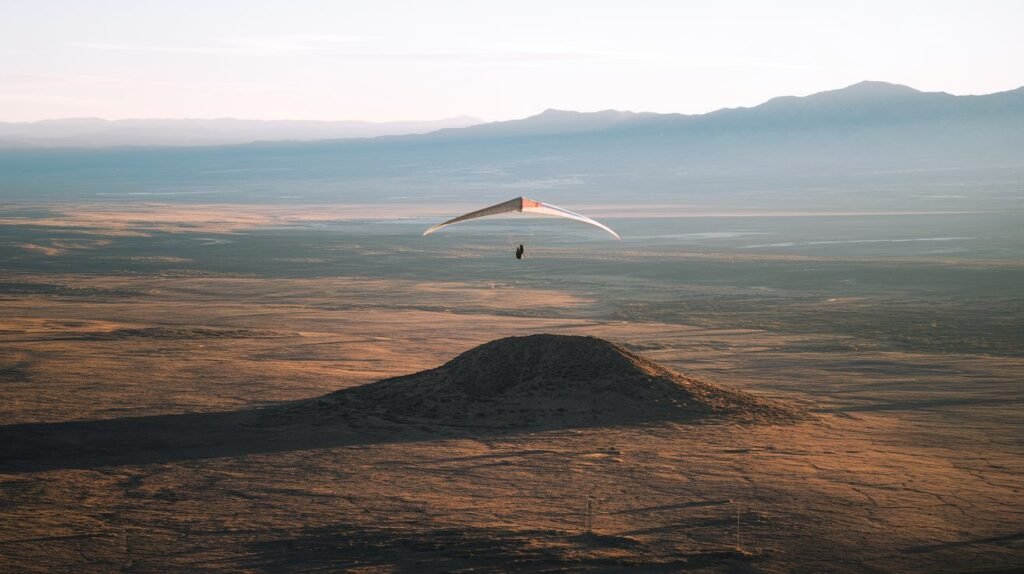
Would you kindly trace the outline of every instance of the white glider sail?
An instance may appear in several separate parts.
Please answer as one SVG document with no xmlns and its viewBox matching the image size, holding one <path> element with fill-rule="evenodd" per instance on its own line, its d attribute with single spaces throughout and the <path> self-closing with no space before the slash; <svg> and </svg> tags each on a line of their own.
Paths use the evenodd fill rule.
<svg viewBox="0 0 1024 574">
<path fill-rule="evenodd" d="M 522 197 L 514 199 L 475 211 L 464 214 L 444 222 L 427 230 L 422 234 L 425 236 L 447 226 L 478 218 L 506 213 L 519 212 L 530 215 L 540 215 L 555 216 L 570 219 L 597 227 L 609 233 L 617 239 L 621 239 L 619 235 L 610 228 L 593 219 L 553 205 Z"/>
</svg>

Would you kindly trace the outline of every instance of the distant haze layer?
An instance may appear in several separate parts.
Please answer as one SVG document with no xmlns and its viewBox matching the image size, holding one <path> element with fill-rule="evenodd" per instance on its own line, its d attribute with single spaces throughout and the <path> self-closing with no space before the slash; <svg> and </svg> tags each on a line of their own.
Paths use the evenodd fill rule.
<svg viewBox="0 0 1024 574">
<path fill-rule="evenodd" d="M 465 116 L 433 121 L 406 121 L 384 122 L 344 121 L 248 120 L 227 118 L 217 119 L 141 119 L 107 120 L 96 118 L 79 118 L 17 123 L 0 123 L 0 147 L 90 147 L 140 145 L 166 146 L 217 145 L 269 141 L 295 140 L 300 141 L 371 137 L 390 135 L 424 133 L 445 128 L 459 128 L 481 123 L 479 119 Z"/>
<path fill-rule="evenodd" d="M 805 97 L 779 97 L 752 108 L 726 109 L 702 115 L 648 114 L 612 111 L 589 113 L 550 110 L 527 119 L 438 130 L 427 134 L 312 142 L 274 142 L 218 147 L 7 150 L 0 153 L 0 195 L 6 199 L 150 200 L 313 203 L 370 202 L 495 203 L 521 194 L 558 204 L 687 203 L 750 208 L 795 209 L 1020 208 L 1020 178 L 1024 167 L 1024 88 L 982 96 L 956 96 L 879 82 L 866 82 Z"/>
</svg>

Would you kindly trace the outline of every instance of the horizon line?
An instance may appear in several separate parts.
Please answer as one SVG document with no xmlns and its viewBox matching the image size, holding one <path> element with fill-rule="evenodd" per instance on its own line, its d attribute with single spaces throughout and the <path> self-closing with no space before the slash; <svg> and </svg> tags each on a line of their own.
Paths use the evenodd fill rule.
<svg viewBox="0 0 1024 574">
<path fill-rule="evenodd" d="M 725 110 L 754 108 L 779 98 L 805 98 L 827 93 L 838 92 L 864 85 L 881 85 L 899 88 L 906 88 L 920 94 L 944 94 L 956 97 L 980 97 L 1012 92 L 1024 89 L 1024 84 L 1014 88 L 982 93 L 954 93 L 942 90 L 938 91 L 923 91 L 906 84 L 881 80 L 862 80 L 842 87 L 817 91 L 802 95 L 786 94 L 774 96 L 750 106 L 730 106 L 717 107 L 702 112 L 690 113 L 674 111 L 654 111 L 611 108 L 589 109 L 585 110 L 554 107 L 549 107 L 528 115 L 503 119 L 487 119 L 470 114 L 465 114 L 429 119 L 391 119 L 379 120 L 359 119 L 285 118 L 264 118 L 229 116 L 199 117 L 194 116 L 172 117 L 165 116 L 125 117 L 75 116 L 51 117 L 29 120 L 10 120 L 0 119 L 0 124 L 22 124 L 27 125 L 47 122 L 91 120 L 109 122 L 134 121 L 223 121 L 269 122 L 362 123 L 376 125 L 406 123 L 430 123 L 450 121 L 463 119 L 476 121 L 476 125 L 526 119 L 553 111 L 586 114 L 612 112 L 634 114 L 679 115 L 699 116 Z"/>
</svg>

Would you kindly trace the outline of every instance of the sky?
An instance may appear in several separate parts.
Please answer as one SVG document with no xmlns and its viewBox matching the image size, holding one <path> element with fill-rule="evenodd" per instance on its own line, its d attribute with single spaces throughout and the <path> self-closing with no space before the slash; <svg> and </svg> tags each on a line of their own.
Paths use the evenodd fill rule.
<svg viewBox="0 0 1024 574">
<path fill-rule="evenodd" d="M 436 119 L 467 115 L 491 121 L 525 117 L 550 108 L 590 111 L 605 109 L 663 112 L 701 113 L 724 107 L 751 106 L 780 95 L 804 95 L 872 79 L 904 84 L 923 90 L 967 94 L 991 93 L 1024 86 L 1024 2 L 1017 0 L 846 1 L 526 0 L 504 1 L 272 0 L 0 0 L 0 121 L 31 121 L 64 117 L 141 118 L 237 118 L 389 121 Z"/>
</svg>

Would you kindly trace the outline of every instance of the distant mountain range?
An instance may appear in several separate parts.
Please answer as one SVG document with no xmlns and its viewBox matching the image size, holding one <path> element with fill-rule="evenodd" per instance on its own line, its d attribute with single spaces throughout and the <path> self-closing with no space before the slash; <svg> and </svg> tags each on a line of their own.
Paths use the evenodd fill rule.
<svg viewBox="0 0 1024 574">
<path fill-rule="evenodd" d="M 698 115 L 638 113 L 611 110 L 589 113 L 584 113 L 551 109 L 526 119 L 482 124 L 456 130 L 443 130 L 443 135 L 450 137 L 510 136 L 573 133 L 599 130 L 628 133 L 663 133 L 744 131 L 855 128 L 929 121 L 945 121 L 963 119 L 986 119 L 1008 114 L 1020 114 L 1024 99 L 1024 88 L 982 96 L 956 96 L 943 92 L 922 92 L 906 86 L 881 82 L 865 81 L 842 89 L 827 91 L 804 97 L 787 96 L 775 98 L 753 108 L 731 108 Z"/>
<path fill-rule="evenodd" d="M 446 128 L 460 128 L 482 123 L 479 119 L 465 116 L 433 121 L 399 121 L 393 122 L 329 121 L 215 119 L 138 119 L 108 120 L 96 118 L 61 119 L 22 123 L 0 123 L 0 147 L 68 147 L 220 145 L 283 140 L 303 141 L 332 139 L 373 137 L 386 135 L 423 133 Z"/>
<path fill-rule="evenodd" d="M 480 124 L 457 129 L 446 129 L 422 135 L 419 139 L 446 140 L 505 139 L 538 136 L 578 136 L 582 134 L 612 140 L 675 146 L 690 142 L 697 145 L 748 144 L 767 136 L 774 142 L 770 147 L 792 144 L 809 138 L 820 144 L 823 137 L 831 144 L 846 144 L 854 148 L 871 136 L 907 143 L 926 134 L 944 139 L 964 136 L 970 140 L 994 143 L 1005 136 L 1007 144 L 1018 145 L 1024 141 L 1024 134 L 1014 129 L 1024 117 L 1024 88 L 981 96 L 956 96 L 942 92 L 922 92 L 903 85 L 866 81 L 844 88 L 801 97 L 788 96 L 775 98 L 755 107 L 723 109 L 706 114 L 692 115 L 624 112 L 611 110 L 587 113 L 549 109 L 540 114 L 520 120 Z M 934 141 L 914 142 L 929 148 Z"/>
<path fill-rule="evenodd" d="M 139 119 L 107 120 L 95 118 L 61 119 L 22 123 L 0 123 L 0 147 L 77 147 L 226 145 L 261 142 L 310 141 L 429 134 L 431 138 L 451 140 L 577 134 L 599 131 L 635 135 L 673 135 L 722 134 L 726 132 L 783 131 L 866 128 L 939 121 L 945 123 L 968 120 L 989 120 L 1021 113 L 1024 88 L 981 96 L 956 96 L 942 92 L 922 92 L 903 85 L 866 81 L 841 89 L 823 92 L 804 97 L 787 96 L 775 98 L 753 108 L 731 108 L 698 115 L 643 113 L 609 110 L 589 113 L 551 109 L 525 119 L 485 123 L 478 118 L 463 116 L 434 121 L 404 121 L 388 122 L 215 119 Z"/>
<path fill-rule="evenodd" d="M 638 113 L 611 111 L 584 113 L 552 109 L 525 119 L 442 130 L 422 135 L 381 138 L 377 142 L 402 142 L 402 146 L 473 146 L 462 150 L 471 158 L 491 154 L 490 161 L 510 163 L 533 171 L 535 177 L 563 178 L 573 173 L 595 184 L 598 179 L 622 189 L 634 180 L 643 180 L 645 190 L 677 188 L 686 178 L 761 177 L 785 177 L 1024 167 L 1024 88 L 981 96 L 956 96 L 942 92 L 922 92 L 903 85 L 868 81 L 804 97 L 778 97 L 752 108 L 733 108 L 697 115 Z"/>
<path fill-rule="evenodd" d="M 498 201 L 514 195 L 537 195 L 553 202 L 604 201 L 629 197 L 651 202 L 691 198 L 735 205 L 806 205 L 861 206 L 869 195 L 878 207 L 893 208 L 897 196 L 976 198 L 982 192 L 1008 200 L 1021 195 L 1020 181 L 1024 181 L 1024 88 L 981 96 L 957 96 L 880 82 L 866 82 L 804 97 L 780 97 L 751 108 L 725 109 L 701 115 L 635 113 L 610 110 L 590 113 L 550 110 L 525 119 L 445 128 L 420 134 L 298 142 L 273 142 L 211 147 L 8 150 L 0 153 L 0 196 L 47 196 L 90 193 L 107 196 L 152 195 L 182 199 L 322 201 L 376 201 L 389 200 Z"/>
</svg>

